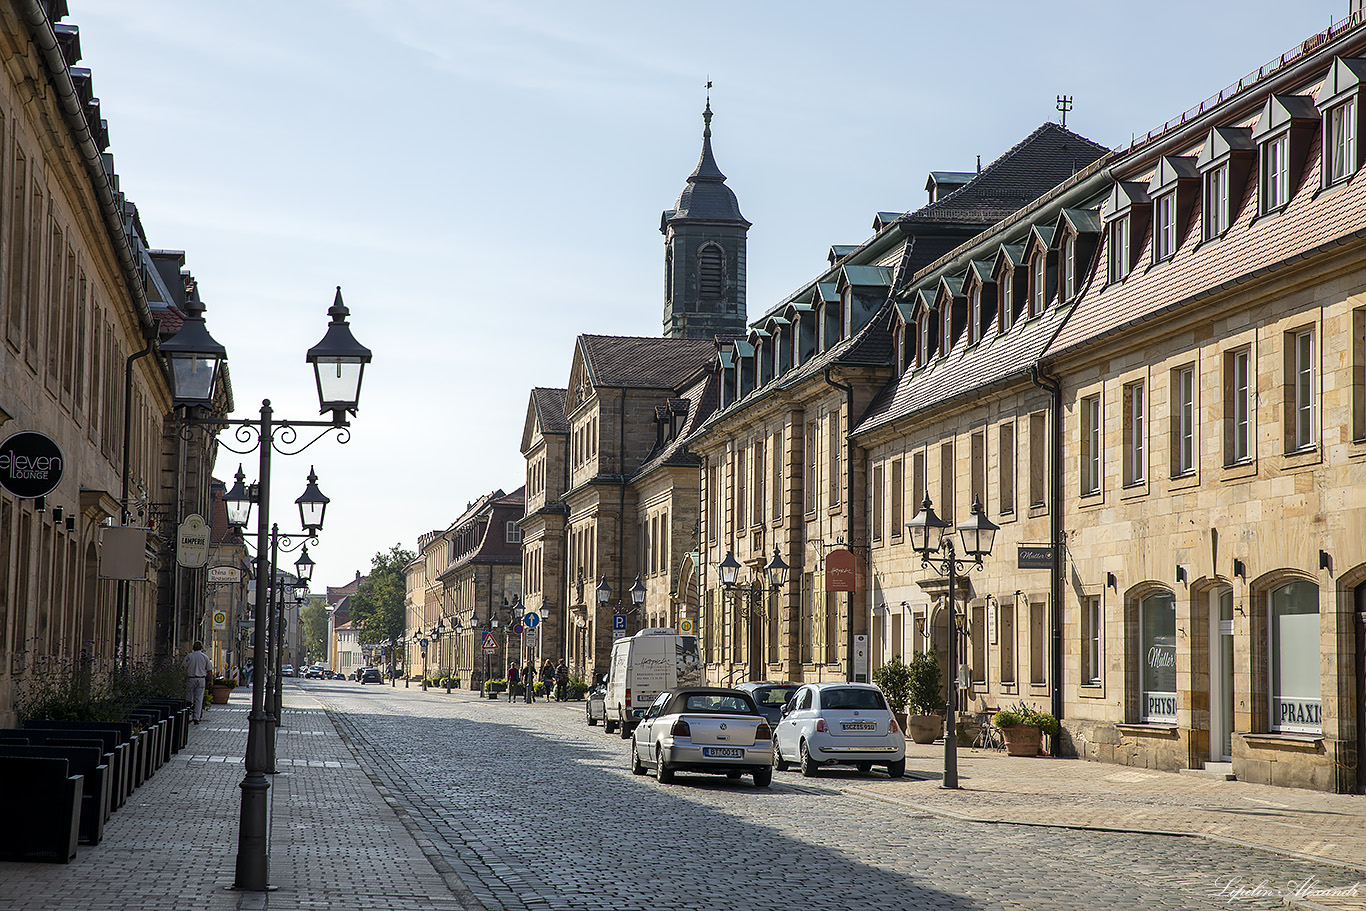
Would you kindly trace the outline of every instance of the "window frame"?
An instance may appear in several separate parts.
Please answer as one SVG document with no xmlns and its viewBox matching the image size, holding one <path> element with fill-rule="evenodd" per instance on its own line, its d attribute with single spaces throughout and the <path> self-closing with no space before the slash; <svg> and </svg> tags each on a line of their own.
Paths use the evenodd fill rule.
<svg viewBox="0 0 1366 911">
<path fill-rule="evenodd" d="M 1339 182 L 1349 180 L 1359 168 L 1358 143 L 1359 109 L 1355 95 L 1349 95 L 1345 100 L 1328 108 L 1324 117 L 1323 168 L 1324 186 L 1331 186 Z"/>
<path fill-rule="evenodd" d="M 1153 241 L 1152 248 L 1154 264 L 1171 259 L 1175 254 L 1177 246 L 1178 215 L 1177 210 L 1177 190 L 1173 189 L 1156 197 L 1153 201 Z"/>
<path fill-rule="evenodd" d="M 1196 447 L 1195 430 L 1197 402 L 1194 364 L 1189 364 L 1172 369 L 1172 385 L 1173 418 L 1172 478 L 1188 477 L 1196 472 Z"/>
<path fill-rule="evenodd" d="M 1295 453 L 1314 450 L 1317 440 L 1317 397 L 1315 388 L 1317 375 L 1315 360 L 1317 355 L 1314 327 L 1308 326 L 1288 333 L 1292 346 L 1290 357 L 1292 366 L 1291 383 L 1291 416 L 1293 422 L 1289 438 L 1290 452 Z"/>
<path fill-rule="evenodd" d="M 1130 237 L 1131 214 L 1127 212 L 1117 216 L 1106 226 L 1108 254 L 1107 261 L 1109 283 L 1122 282 L 1132 271 L 1132 261 L 1130 253 L 1131 235 Z"/>
<path fill-rule="evenodd" d="M 1289 202 L 1289 165 L 1290 137 L 1288 131 L 1284 131 L 1263 141 L 1259 148 L 1259 197 L 1261 214 L 1266 215 L 1281 211 Z"/>
<path fill-rule="evenodd" d="M 1081 438 L 1080 487 L 1080 495 L 1085 497 L 1101 494 L 1103 479 L 1103 463 L 1102 452 L 1103 448 L 1101 396 L 1098 392 L 1081 398 L 1080 403 Z"/>
<path fill-rule="evenodd" d="M 1230 166 L 1228 161 L 1207 170 L 1203 176 L 1202 224 L 1203 226 L 1202 237 L 1204 241 L 1210 241 L 1223 236 L 1230 226 L 1231 214 L 1229 194 Z"/>
<path fill-rule="evenodd" d="M 1141 379 L 1126 384 L 1123 388 L 1125 418 L 1124 433 L 1125 469 L 1124 485 L 1128 487 L 1141 486 L 1147 482 L 1146 465 L 1147 458 L 1146 439 L 1147 428 L 1146 415 L 1147 403 L 1145 382 Z"/>
</svg>

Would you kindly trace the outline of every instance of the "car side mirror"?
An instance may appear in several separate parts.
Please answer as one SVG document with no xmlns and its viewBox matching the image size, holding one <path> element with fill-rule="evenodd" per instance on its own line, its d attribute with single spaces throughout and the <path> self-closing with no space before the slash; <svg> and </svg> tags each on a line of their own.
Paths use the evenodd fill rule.
<svg viewBox="0 0 1366 911">
<path fill-rule="evenodd" d="M 784 704 L 781 709 L 781 715 L 785 717 L 789 714 L 793 707 L 789 704 Z"/>
</svg>

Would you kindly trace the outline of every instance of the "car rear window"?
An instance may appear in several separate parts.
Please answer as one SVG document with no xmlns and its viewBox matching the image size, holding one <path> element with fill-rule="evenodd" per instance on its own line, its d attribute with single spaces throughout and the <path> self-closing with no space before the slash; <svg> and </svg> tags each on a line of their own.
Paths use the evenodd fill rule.
<svg viewBox="0 0 1366 911">
<path fill-rule="evenodd" d="M 770 686 L 756 688 L 752 693 L 757 703 L 761 706 L 781 706 L 787 704 L 797 687 Z"/>
<path fill-rule="evenodd" d="M 743 714 L 754 714 L 755 710 L 751 703 L 744 697 L 740 695 L 718 694 L 696 694 L 685 697 L 684 711 L 693 712 Z"/>
<path fill-rule="evenodd" d="M 828 709 L 875 710 L 887 708 L 883 695 L 877 690 L 858 688 L 841 688 L 824 689 L 821 694 L 821 708 Z"/>
</svg>

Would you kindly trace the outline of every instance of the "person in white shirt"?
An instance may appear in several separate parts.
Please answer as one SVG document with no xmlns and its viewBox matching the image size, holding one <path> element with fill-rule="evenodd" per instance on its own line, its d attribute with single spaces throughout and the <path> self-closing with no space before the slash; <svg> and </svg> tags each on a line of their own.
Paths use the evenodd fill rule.
<svg viewBox="0 0 1366 911">
<path fill-rule="evenodd" d="M 199 724 L 203 713 L 205 689 L 211 679 L 212 672 L 210 658 L 204 653 L 202 643 L 197 641 L 193 643 L 193 649 L 185 661 L 187 676 L 187 700 L 191 706 L 193 724 Z"/>
</svg>

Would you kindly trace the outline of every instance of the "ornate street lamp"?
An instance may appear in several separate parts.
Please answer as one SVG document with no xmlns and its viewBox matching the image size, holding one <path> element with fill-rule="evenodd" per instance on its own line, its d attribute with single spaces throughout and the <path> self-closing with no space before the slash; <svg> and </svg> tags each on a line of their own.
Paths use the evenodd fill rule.
<svg viewBox="0 0 1366 911">
<path fill-rule="evenodd" d="M 974 569 L 982 569 L 982 558 L 990 555 L 998 527 L 985 516 L 979 499 L 974 497 L 970 517 L 957 527 L 962 536 L 964 555 L 974 562 L 966 563 L 956 557 L 949 523 L 935 514 L 930 497 L 926 493 L 920 512 L 906 525 L 913 550 L 920 555 L 922 566 L 947 574 L 949 621 L 946 625 L 948 649 L 945 677 L 946 708 L 943 788 L 958 789 L 956 726 L 955 720 L 958 624 L 955 603 L 958 574 Z"/>
<path fill-rule="evenodd" d="M 326 509 L 330 500 L 320 490 L 317 485 L 317 477 L 314 469 L 311 465 L 307 485 L 303 494 L 296 500 L 299 510 L 301 522 L 301 527 L 309 531 L 310 535 L 316 534 L 323 526 Z"/>
<path fill-rule="evenodd" d="M 234 436 L 239 443 L 252 445 L 240 451 L 221 439 L 219 444 L 240 455 L 259 450 L 259 468 L 255 499 L 257 508 L 256 551 L 258 585 L 254 627 L 253 659 L 258 672 L 253 675 L 253 688 L 242 796 L 235 888 L 261 892 L 269 890 L 268 826 L 270 747 L 273 736 L 265 706 L 265 624 L 269 619 L 267 560 L 272 526 L 270 521 L 271 455 L 278 449 L 283 454 L 297 454 L 334 431 L 342 444 L 351 438 L 347 414 L 356 414 L 363 370 L 373 354 L 353 338 L 347 319 L 349 315 L 338 286 L 324 339 L 307 352 L 306 361 L 314 366 L 321 413 L 332 412 L 332 421 L 276 421 L 269 399 L 263 400 L 258 419 L 193 418 L 186 412 L 183 425 L 236 430 Z M 211 404 L 219 366 L 226 358 L 226 350 L 210 336 L 202 318 L 203 303 L 192 300 L 185 305 L 186 319 L 177 334 L 160 345 L 168 363 L 174 403 L 183 406 Z M 315 437 L 297 446 L 299 428 L 319 428 Z"/>
<path fill-rule="evenodd" d="M 747 677 L 752 680 L 756 678 L 756 669 L 760 663 L 757 654 L 757 620 L 767 619 L 768 611 L 765 601 L 770 594 L 776 594 L 786 585 L 789 567 L 775 548 L 773 558 L 764 567 L 767 586 L 756 576 L 747 584 L 738 583 L 738 575 L 741 565 L 730 550 L 718 565 L 718 573 L 724 590 L 732 593 L 736 612 L 748 621 L 748 660 Z"/>
</svg>

